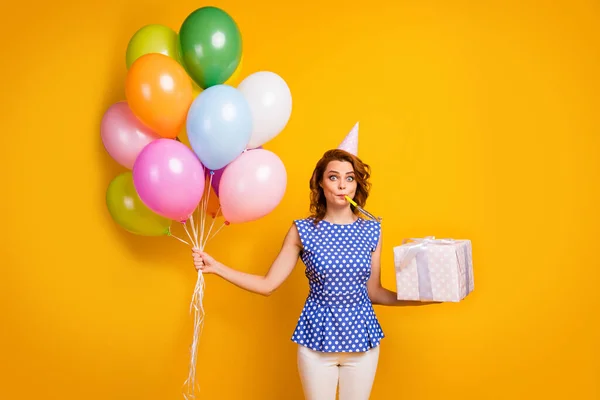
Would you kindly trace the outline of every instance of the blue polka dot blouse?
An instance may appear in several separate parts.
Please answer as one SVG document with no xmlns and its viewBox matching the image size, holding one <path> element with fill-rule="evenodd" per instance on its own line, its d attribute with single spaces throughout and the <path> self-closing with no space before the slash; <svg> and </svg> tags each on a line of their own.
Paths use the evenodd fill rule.
<svg viewBox="0 0 600 400">
<path fill-rule="evenodd" d="M 291 340 L 316 351 L 327 352 L 363 352 L 378 345 L 384 336 L 368 295 L 366 284 L 371 274 L 371 253 L 376 249 L 382 227 L 379 222 L 359 218 L 351 224 L 336 224 L 321 220 L 316 227 L 312 218 L 294 220 L 303 246 L 301 258 L 306 267 L 305 274 L 308 279 L 310 290 Z"/>
</svg>

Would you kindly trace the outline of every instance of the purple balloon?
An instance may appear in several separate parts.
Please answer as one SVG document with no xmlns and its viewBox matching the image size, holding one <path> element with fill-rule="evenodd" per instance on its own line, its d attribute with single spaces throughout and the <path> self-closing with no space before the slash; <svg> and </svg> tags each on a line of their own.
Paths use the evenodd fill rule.
<svg viewBox="0 0 600 400">
<path fill-rule="evenodd" d="M 222 175 L 226 167 L 214 171 L 214 172 L 211 183 L 213 188 L 214 188 L 216 194 L 219 195 L 219 188 Z"/>
<path fill-rule="evenodd" d="M 194 211 L 202 198 L 205 186 L 204 169 L 199 159 L 186 145 L 174 140 L 161 138 L 153 141 L 144 147 L 138 156 L 133 167 L 133 175 L 134 185 L 140 198 L 145 205 L 156 213 L 164 217 L 184 223 Z"/>
</svg>

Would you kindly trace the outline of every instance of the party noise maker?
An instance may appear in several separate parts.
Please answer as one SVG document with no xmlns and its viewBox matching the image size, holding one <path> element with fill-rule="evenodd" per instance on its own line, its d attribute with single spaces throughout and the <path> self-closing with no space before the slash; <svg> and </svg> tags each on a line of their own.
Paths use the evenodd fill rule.
<svg viewBox="0 0 600 400">
<path fill-rule="evenodd" d="M 370 218 L 375 221 L 381 222 L 381 218 L 376 217 L 361 207 L 354 201 L 348 196 L 345 196 L 346 200 L 350 203 L 362 213 L 366 216 Z"/>
</svg>

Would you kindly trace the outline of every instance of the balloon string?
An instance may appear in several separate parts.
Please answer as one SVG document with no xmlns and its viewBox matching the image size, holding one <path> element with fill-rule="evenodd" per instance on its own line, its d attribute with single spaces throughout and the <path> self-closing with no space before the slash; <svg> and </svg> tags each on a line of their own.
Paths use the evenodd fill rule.
<svg viewBox="0 0 600 400">
<path fill-rule="evenodd" d="M 202 202 L 200 206 L 201 210 L 200 210 L 202 217 L 201 222 L 200 220 L 202 234 L 201 238 L 201 242 L 203 242 L 205 233 L 204 234 L 205 229 L 205 225 L 204 227 L 206 216 L 206 212 L 208 201 L 208 199 L 210 195 L 210 184 L 211 186 L 210 179 L 207 185 L 206 183 L 206 191 Z"/>
<path fill-rule="evenodd" d="M 212 219 L 212 222 L 209 228 L 206 239 L 203 244 L 203 247 L 205 247 L 208 242 L 210 234 L 214 226 L 216 219 L 216 217 Z M 219 205 L 219 207 L 217 211 L 216 214 L 217 216 L 220 211 L 221 207 Z"/>
<path fill-rule="evenodd" d="M 168 235 L 178 240 L 183 243 L 188 245 L 189 247 L 190 243 L 181 238 L 179 238 L 179 237 L 175 235 L 170 232 L 169 233 Z"/>
<path fill-rule="evenodd" d="M 198 205 L 196 209 L 197 213 L 197 222 L 196 226 L 199 232 L 201 240 L 202 241 L 203 234 L 203 230 L 200 229 L 201 225 L 201 221 L 203 217 L 202 215 L 201 208 L 202 210 L 201 206 L 204 200 L 204 196 L 205 198 L 204 194 Z"/>
<path fill-rule="evenodd" d="M 195 226 L 194 221 L 193 212 L 190 216 L 190 224 L 194 238 L 194 242 L 196 246 L 197 248 L 199 243 L 198 238 L 198 232 Z"/>
<path fill-rule="evenodd" d="M 190 214 L 190 228 L 192 228 L 192 235 L 194 235 L 194 243 L 198 243 L 198 232 L 195 227 L 194 220 L 194 214 L 193 212 L 191 216 Z"/>
<path fill-rule="evenodd" d="M 201 224 L 202 228 L 201 243 L 202 247 L 202 251 L 206 243 L 204 234 L 206 225 L 206 220 L 207 212 L 210 196 L 212 184 L 213 176 L 210 172 L 208 184 L 206 186 L 206 194 L 203 200 L 202 209 L 202 217 Z"/>
<path fill-rule="evenodd" d="M 224 222 L 217 230 L 215 233 L 206 240 L 206 243 L 217 235 L 227 224 L 227 222 Z"/>
<path fill-rule="evenodd" d="M 196 369 L 199 338 L 203 329 L 205 312 L 204 313 L 203 300 L 205 288 L 205 283 L 203 273 L 199 271 L 196 285 L 190 306 L 190 311 L 194 316 L 194 327 L 193 340 L 190 349 L 190 363 L 188 376 L 184 384 L 185 390 L 183 394 L 185 400 L 190 400 L 196 399 L 195 390 L 198 388 L 196 384 Z M 189 218 L 196 241 L 196 246 L 202 251 L 209 239 L 209 235 L 214 224 L 214 218 L 205 239 L 206 217 L 212 183 L 213 174 L 211 172 L 205 194 L 197 206 L 198 216 L 195 224 L 194 222 L 193 215 Z M 192 241 L 189 231 L 184 223 L 184 228 L 188 236 Z M 216 235 L 217 231 L 212 237 Z"/>
<path fill-rule="evenodd" d="M 195 244 L 193 239 L 192 236 L 191 236 L 186 224 L 187 222 L 187 221 L 182 224 L 185 231 L 187 235 L 190 240 L 191 243 L 192 241 L 192 244 Z"/>
<path fill-rule="evenodd" d="M 198 345 L 200 335 L 204 325 L 204 318 L 205 314 L 203 304 L 203 300 L 205 288 L 205 284 L 204 277 L 201 271 L 199 271 L 196 285 L 190 306 L 190 313 L 193 313 L 194 317 L 194 329 L 193 340 L 190 349 L 190 361 L 188 378 L 186 380 L 184 384 L 186 390 L 183 395 L 186 400 L 196 399 L 195 392 L 196 388 L 199 388 L 195 382 Z"/>
</svg>

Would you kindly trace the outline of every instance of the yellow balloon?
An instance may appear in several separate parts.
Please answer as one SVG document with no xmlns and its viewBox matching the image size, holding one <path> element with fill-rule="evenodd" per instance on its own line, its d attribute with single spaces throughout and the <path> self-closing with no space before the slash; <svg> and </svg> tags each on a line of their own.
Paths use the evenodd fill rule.
<svg viewBox="0 0 600 400">
<path fill-rule="evenodd" d="M 191 144 L 188 139 L 186 126 L 184 124 L 184 126 L 178 135 L 176 139 L 177 140 L 182 143 L 186 145 L 187 147 L 191 149 Z"/>
<path fill-rule="evenodd" d="M 184 124 L 182 128 L 177 137 L 177 140 L 184 144 L 190 148 L 191 148 L 191 145 L 188 138 L 187 133 L 186 124 Z M 194 100 L 198 97 L 198 96 L 203 90 L 192 81 L 193 85 L 192 86 L 192 96 Z"/>
<path fill-rule="evenodd" d="M 194 100 L 203 90 L 192 81 L 193 85 L 192 86 L 192 94 Z"/>
</svg>

